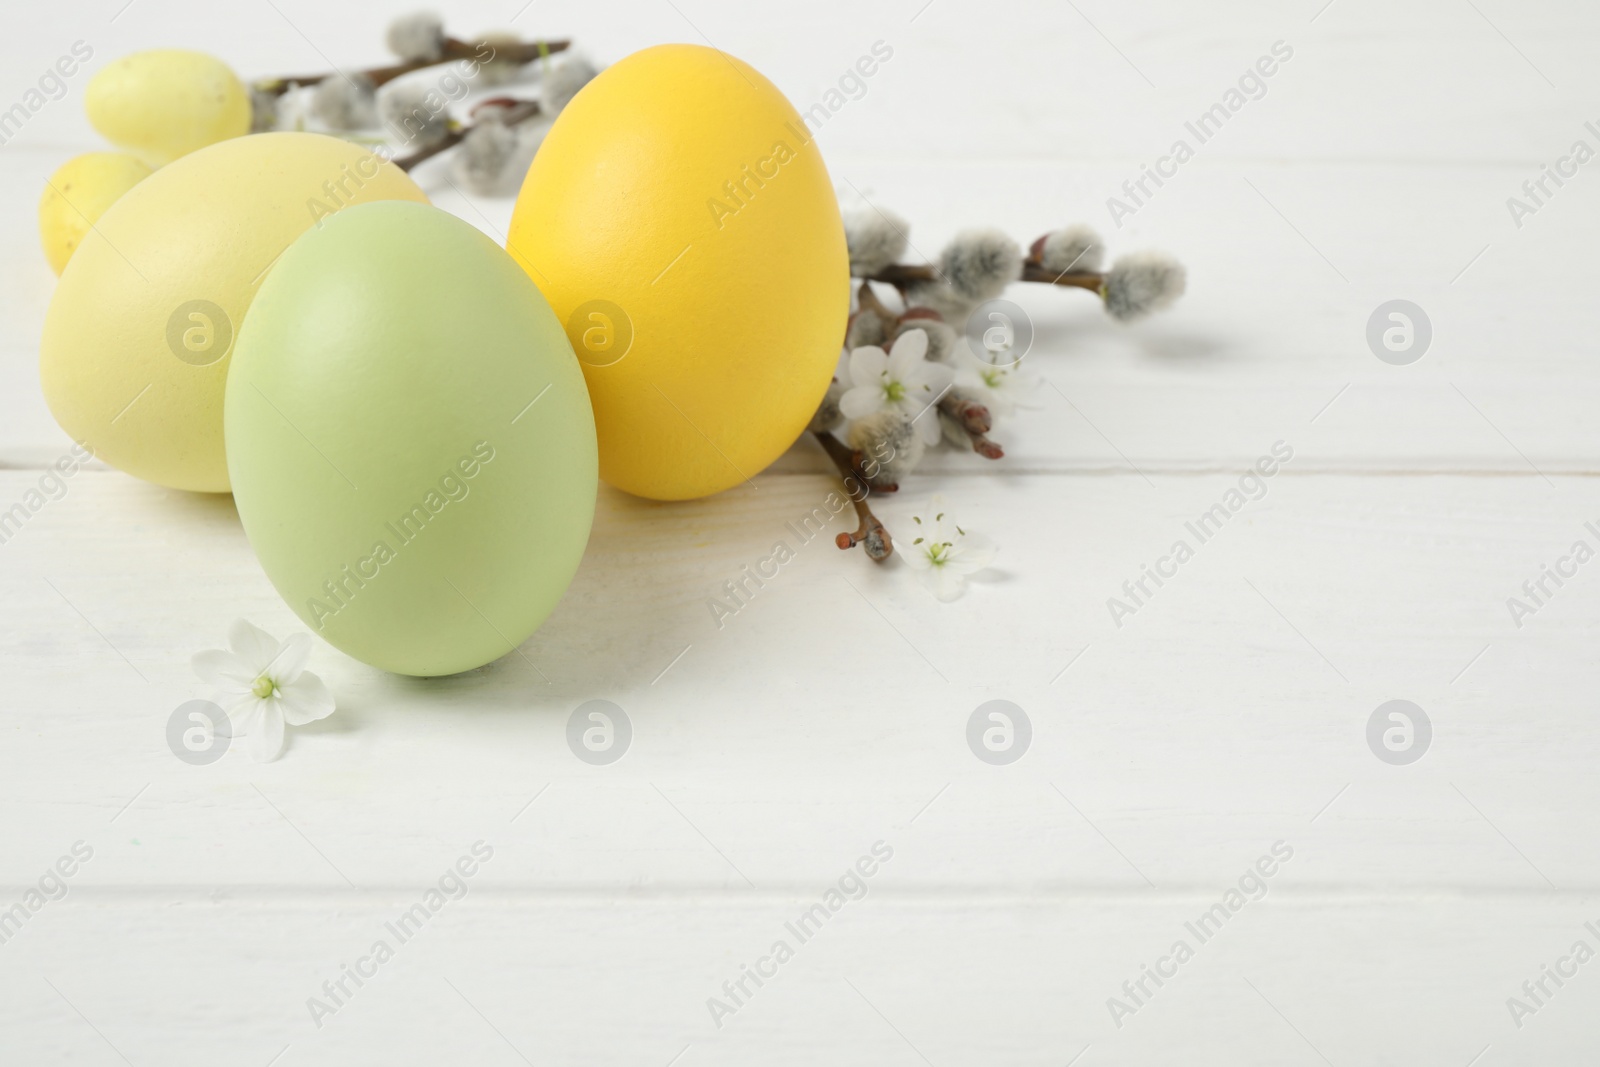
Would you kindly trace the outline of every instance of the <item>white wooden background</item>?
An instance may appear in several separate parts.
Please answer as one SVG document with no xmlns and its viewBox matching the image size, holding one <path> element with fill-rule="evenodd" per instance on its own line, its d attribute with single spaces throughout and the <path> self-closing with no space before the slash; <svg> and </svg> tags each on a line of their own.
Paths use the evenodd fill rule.
<svg viewBox="0 0 1600 1067">
<path fill-rule="evenodd" d="M 831 487 L 820 453 L 801 446 L 749 486 L 697 504 L 653 505 L 604 490 L 589 555 L 557 615 L 514 656 L 466 676 L 427 682 L 386 676 L 320 646 L 313 662 L 341 703 L 269 766 L 235 752 L 208 768 L 181 764 L 163 740 L 171 709 L 201 692 L 188 664 L 241 614 L 280 634 L 298 627 L 256 566 L 229 501 L 166 492 L 105 469 L 81 475 L 0 552 L 0 909 L 80 839 L 95 849 L 69 889 L 0 949 L 0 1063 L 21 1065 L 604 1064 L 1425 1065 L 1592 1064 L 1600 1037 L 1600 963 L 1590 962 L 1519 1029 L 1505 1003 L 1600 921 L 1599 565 L 1587 567 L 1519 630 L 1504 603 L 1600 517 L 1596 272 L 1600 163 L 1585 169 L 1519 230 L 1504 202 L 1600 118 L 1600 10 L 1576 0 L 1007 1 L 589 2 L 466 0 L 448 6 L 451 27 L 574 36 L 603 62 L 660 40 L 710 41 L 762 68 L 803 108 L 879 38 L 895 56 L 820 135 L 836 181 L 904 214 L 928 254 L 959 227 L 995 223 L 1022 239 L 1075 219 L 1108 227 L 1103 202 L 1280 38 L 1295 57 L 1113 240 L 1113 249 L 1164 246 L 1190 265 L 1189 295 L 1164 318 L 1117 329 L 1079 291 L 1013 292 L 1036 319 L 1041 406 L 1003 427 L 1004 463 L 946 454 L 881 509 L 892 528 L 935 489 L 1003 547 L 997 569 L 954 605 L 937 605 L 901 564 L 879 569 L 817 541 L 720 632 L 703 602 Z M 191 46 L 221 54 L 246 76 L 381 61 L 380 25 L 406 5 L 273 0 L 93 0 L 6 8 L 0 107 L 79 38 L 104 62 L 140 47 Z M 68 446 L 38 394 L 36 345 L 53 278 L 36 248 L 33 207 L 45 174 L 97 142 L 81 116 L 82 75 L 0 155 L 0 507 L 11 505 Z M 469 889 L 319 1030 L 305 1003 L 477 839 L 496 849 Z M 1120 630 L 1104 602 L 1280 438 L 1296 456 L 1253 503 Z M 1295 855 L 1252 903 L 1120 1029 L 1105 1005 L 1278 839 Z M 878 839 L 895 858 L 720 1030 L 706 1003 Z M 1392 297 L 1423 305 L 1436 333 L 1425 359 L 1404 368 L 1378 362 L 1363 340 L 1367 315 Z M 994 697 L 1018 702 L 1034 723 L 1032 749 L 1010 767 L 979 763 L 963 739 L 973 707 Z M 1434 722 L 1432 750 L 1410 767 L 1380 763 L 1363 740 L 1372 709 L 1395 697 L 1416 701 Z M 565 746 L 566 716 L 592 697 L 626 708 L 636 736 L 620 763 L 591 768 Z M 510 201 L 468 202 L 424 171 L 437 203 L 494 232 L 509 218 Z"/>
</svg>

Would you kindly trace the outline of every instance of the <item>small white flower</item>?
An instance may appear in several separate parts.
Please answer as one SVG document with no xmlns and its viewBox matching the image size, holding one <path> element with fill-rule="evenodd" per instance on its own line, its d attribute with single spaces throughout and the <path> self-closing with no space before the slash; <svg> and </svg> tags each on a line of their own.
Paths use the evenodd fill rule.
<svg viewBox="0 0 1600 1067">
<path fill-rule="evenodd" d="M 976 357 L 965 345 L 957 345 L 952 358 L 956 368 L 954 381 L 958 388 L 969 390 L 997 417 L 1009 417 L 1018 406 L 1028 406 L 1027 399 L 1038 384 L 1037 376 L 1023 369 L 1024 360 L 1012 361 L 1008 349 L 990 350 L 990 359 Z"/>
<path fill-rule="evenodd" d="M 902 544 L 902 554 L 910 567 L 918 571 L 922 580 L 940 601 L 947 602 L 957 599 L 963 593 L 968 575 L 988 567 L 997 555 L 996 547 L 985 537 L 962 528 L 949 516 L 943 496 L 935 494 L 931 499 L 924 515 L 914 516 L 915 532 L 909 545 Z"/>
<path fill-rule="evenodd" d="M 898 411 L 913 421 L 918 437 L 927 445 L 936 444 L 941 436 L 936 413 L 929 411 L 953 382 L 953 371 L 947 365 L 927 362 L 928 338 L 922 330 L 912 330 L 899 335 L 888 354 L 878 346 L 866 346 L 853 350 L 849 360 L 850 388 L 841 399 L 841 410 L 848 419 L 859 419 L 880 411 Z"/>
<path fill-rule="evenodd" d="M 332 694 L 317 676 L 304 669 L 313 646 L 309 635 L 297 632 L 282 642 L 241 618 L 231 625 L 228 636 L 231 651 L 209 650 L 196 653 L 191 662 L 198 676 L 217 690 L 216 701 L 228 713 L 235 738 L 251 736 L 253 757 L 263 762 L 275 759 L 283 748 L 285 723 L 298 726 L 327 717 L 336 708 Z"/>
</svg>

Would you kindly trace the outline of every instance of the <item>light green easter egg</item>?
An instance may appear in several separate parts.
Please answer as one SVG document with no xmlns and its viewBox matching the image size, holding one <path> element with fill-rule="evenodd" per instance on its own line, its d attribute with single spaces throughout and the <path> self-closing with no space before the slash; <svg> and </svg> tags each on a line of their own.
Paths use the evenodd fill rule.
<svg viewBox="0 0 1600 1067">
<path fill-rule="evenodd" d="M 239 331 L 226 387 L 224 429 L 229 474 L 241 521 L 270 581 L 310 628 L 339 649 L 368 664 L 408 675 L 435 676 L 473 669 L 512 651 L 549 616 L 577 569 L 593 520 L 598 478 L 595 425 L 581 370 L 560 323 L 528 276 L 493 240 L 446 212 L 419 203 L 383 202 L 346 208 L 295 240 L 263 282 Z"/>
</svg>

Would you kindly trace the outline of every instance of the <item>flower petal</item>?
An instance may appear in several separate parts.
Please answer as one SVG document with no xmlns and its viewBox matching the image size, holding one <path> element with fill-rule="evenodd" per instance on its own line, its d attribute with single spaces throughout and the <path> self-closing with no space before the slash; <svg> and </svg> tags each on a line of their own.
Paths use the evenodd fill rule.
<svg viewBox="0 0 1600 1067">
<path fill-rule="evenodd" d="M 252 694 L 247 694 L 243 699 L 236 701 L 225 709 L 231 725 L 230 734 L 235 739 L 242 738 L 260 730 L 262 714 L 266 703 Z"/>
<path fill-rule="evenodd" d="M 269 634 L 243 619 L 238 619 L 230 626 L 228 637 L 230 646 L 253 676 L 259 676 L 279 651 L 279 642 Z"/>
<path fill-rule="evenodd" d="M 941 393 L 953 383 L 955 376 L 954 370 L 946 364 L 924 362 L 914 368 L 909 379 L 914 385 L 925 388 L 935 394 Z"/>
<path fill-rule="evenodd" d="M 942 436 L 942 431 L 936 411 L 931 411 L 925 408 L 913 414 L 913 430 L 921 441 L 928 446 L 934 446 L 938 444 Z"/>
<path fill-rule="evenodd" d="M 984 535 L 974 533 L 958 538 L 953 549 L 950 565 L 964 575 L 984 569 L 992 564 L 998 553 L 998 547 Z"/>
<path fill-rule="evenodd" d="M 932 559 L 926 551 L 927 544 L 926 539 L 922 545 L 914 545 L 906 544 L 902 545 L 900 554 L 908 566 L 917 571 L 926 571 L 932 567 Z"/>
<path fill-rule="evenodd" d="M 875 346 L 863 346 L 852 351 L 850 355 L 850 373 L 853 384 L 858 387 L 867 386 L 880 387 L 882 377 L 888 365 L 888 355 L 882 348 Z"/>
<path fill-rule="evenodd" d="M 961 597 L 966 584 L 964 576 L 947 566 L 932 567 L 925 574 L 925 583 L 940 602 L 950 602 Z"/>
<path fill-rule="evenodd" d="M 285 639 L 274 658 L 263 672 L 271 677 L 280 688 L 293 684 L 303 671 L 312 651 L 312 641 L 308 634 L 297 632 Z"/>
<path fill-rule="evenodd" d="M 882 387 L 876 385 L 861 385 L 846 391 L 840 400 L 840 409 L 847 419 L 858 419 L 873 414 L 882 408 L 884 399 Z"/>
<path fill-rule="evenodd" d="M 303 670 L 292 686 L 280 689 L 278 703 L 284 719 L 289 725 L 298 726 L 325 718 L 335 710 L 335 701 L 330 691 L 317 675 Z"/>
<path fill-rule="evenodd" d="M 251 756 L 258 762 L 269 762 L 277 758 L 282 751 L 285 739 L 284 718 L 278 709 L 269 705 L 264 707 L 258 730 L 251 734 L 250 739 Z"/>
<path fill-rule="evenodd" d="M 898 380 L 905 380 L 916 365 L 924 360 L 929 346 L 927 332 L 921 329 L 911 329 L 901 334 L 891 348 L 888 363 L 891 374 Z"/>
<path fill-rule="evenodd" d="M 942 493 L 936 493 L 930 498 L 922 515 L 924 529 L 931 540 L 959 544 L 963 536 L 958 530 L 958 526 L 951 513 L 949 505 Z"/>
<path fill-rule="evenodd" d="M 194 654 L 191 661 L 195 673 L 204 682 L 226 692 L 248 691 L 257 677 L 241 659 L 233 653 L 225 650 L 207 650 Z"/>
</svg>

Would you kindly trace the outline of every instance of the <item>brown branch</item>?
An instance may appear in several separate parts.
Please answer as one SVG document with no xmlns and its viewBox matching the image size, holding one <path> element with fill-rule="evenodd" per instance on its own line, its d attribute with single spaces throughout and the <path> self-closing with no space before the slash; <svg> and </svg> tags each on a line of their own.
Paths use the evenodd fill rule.
<svg viewBox="0 0 1600 1067">
<path fill-rule="evenodd" d="M 1020 280 L 1069 287 L 1074 287 L 1100 292 L 1104 284 L 1105 276 L 1103 272 L 1073 271 L 1059 274 L 1049 271 L 1035 261 L 1025 262 Z M 893 285 L 903 292 L 912 285 L 942 280 L 938 270 L 930 264 L 894 264 L 864 279 L 863 282 L 880 282 Z"/>
<path fill-rule="evenodd" d="M 983 434 L 968 430 L 968 436 L 972 443 L 975 452 L 987 459 L 996 460 L 1003 458 L 1004 454 L 1002 446 Z"/>
<path fill-rule="evenodd" d="M 948 391 L 940 400 L 938 405 L 941 411 L 948 415 L 970 433 L 985 434 L 992 428 L 991 414 L 986 405 L 954 395 Z"/>
<path fill-rule="evenodd" d="M 991 413 L 985 405 L 947 393 L 939 402 L 940 411 L 951 418 L 966 434 L 975 452 L 990 460 L 1001 459 L 1004 454 L 1003 447 L 986 436 L 992 424 Z"/>
<path fill-rule="evenodd" d="M 1100 293 L 1103 289 L 1106 275 L 1102 272 L 1090 271 L 1071 271 L 1064 273 L 1053 272 L 1034 262 L 1029 262 L 1024 264 L 1021 280 L 1055 285 L 1065 287 L 1077 287 Z"/>
<path fill-rule="evenodd" d="M 485 62 L 505 60 L 520 65 L 570 49 L 571 40 L 537 41 L 514 43 L 497 43 L 490 41 L 473 42 L 447 37 L 444 43 L 444 58 L 449 59 L 478 59 L 483 47 L 488 47 L 492 54 Z"/>
<path fill-rule="evenodd" d="M 507 60 L 520 65 L 567 50 L 572 43 L 568 40 L 495 45 L 491 42 L 469 42 L 447 37 L 442 54 L 438 59 L 416 59 L 355 72 L 368 78 L 376 88 L 404 75 L 455 60 L 478 59 L 482 48 L 487 47 L 492 51 L 489 59 L 479 61 Z M 345 76 L 343 72 L 325 72 L 320 74 L 272 77 L 255 80 L 252 87 L 271 96 L 281 96 L 294 88 L 312 86 L 332 77 Z"/>
<path fill-rule="evenodd" d="M 860 310 L 873 312 L 883 319 L 886 325 L 893 323 L 898 316 L 880 301 L 872 287 L 870 280 L 863 280 L 858 295 L 858 306 Z"/>
<path fill-rule="evenodd" d="M 260 79 L 252 84 L 255 89 L 272 96 L 281 96 L 294 88 L 314 86 L 331 78 L 347 76 L 342 72 L 327 72 L 314 75 L 300 75 Z M 384 85 L 398 77 L 442 63 L 447 60 L 416 60 L 354 72 L 349 77 L 364 76 L 370 80 L 375 88 Z"/>
<path fill-rule="evenodd" d="M 405 156 L 391 161 L 402 170 L 409 172 L 422 163 L 460 143 L 465 138 L 465 128 L 457 126 L 451 128 L 440 141 Z"/>
<path fill-rule="evenodd" d="M 408 172 L 427 160 L 459 144 L 478 123 L 471 123 L 464 125 L 453 125 L 445 137 L 435 144 L 394 160 L 395 165 Z M 504 107 L 506 113 L 503 121 L 510 126 L 527 120 L 541 113 L 541 105 L 536 101 L 504 97 L 482 102 L 473 111 L 491 104 Z"/>
<path fill-rule="evenodd" d="M 854 532 L 842 532 L 836 536 L 836 545 L 844 551 L 861 543 L 869 558 L 880 563 L 889 558 L 893 551 L 893 542 L 888 531 L 872 512 L 866 500 L 872 486 L 860 466 L 860 454 L 848 448 L 830 433 L 813 431 L 842 477 L 846 491 L 854 506 L 861 526 Z"/>
</svg>

